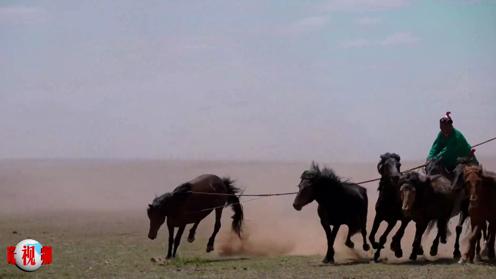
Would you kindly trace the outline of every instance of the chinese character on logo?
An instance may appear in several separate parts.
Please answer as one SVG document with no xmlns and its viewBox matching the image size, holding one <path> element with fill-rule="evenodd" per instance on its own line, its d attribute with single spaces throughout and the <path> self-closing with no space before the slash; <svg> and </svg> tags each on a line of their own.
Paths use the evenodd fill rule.
<svg viewBox="0 0 496 279">
<path fill-rule="evenodd" d="M 28 246 L 24 245 L 23 248 L 22 253 L 23 264 L 24 266 L 29 265 L 33 265 L 33 267 L 36 263 L 35 258 L 35 253 L 34 246 Z"/>
</svg>

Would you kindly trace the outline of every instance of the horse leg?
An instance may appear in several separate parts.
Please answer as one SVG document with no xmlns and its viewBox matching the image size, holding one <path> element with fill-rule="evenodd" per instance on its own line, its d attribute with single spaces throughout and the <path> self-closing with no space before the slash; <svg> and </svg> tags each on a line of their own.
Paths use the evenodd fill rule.
<svg viewBox="0 0 496 279">
<path fill-rule="evenodd" d="M 210 238 L 209 238 L 206 251 L 208 252 L 206 253 L 213 251 L 214 249 L 214 244 L 215 238 L 217 234 L 220 229 L 221 225 L 221 220 L 222 212 L 223 208 L 216 208 L 215 211 L 215 221 L 214 230 Z"/>
<path fill-rule="evenodd" d="M 352 249 L 354 248 L 354 244 L 351 240 L 351 231 L 349 228 L 347 236 L 345 243 L 345 244 L 348 248 Z"/>
<path fill-rule="evenodd" d="M 480 261 L 482 260 L 481 255 L 481 238 L 482 234 L 481 233 L 477 239 L 476 237 L 475 246 L 475 261 L 481 262 Z"/>
<path fill-rule="evenodd" d="M 423 254 L 423 250 L 421 246 L 421 242 L 423 233 L 424 233 L 427 226 L 427 223 L 423 222 L 417 222 L 416 225 L 415 239 L 412 245 L 412 251 L 410 256 L 410 260 L 415 260 L 417 259 L 417 255 L 419 255 Z"/>
<path fill-rule="evenodd" d="M 488 252 L 488 248 L 487 243 L 488 238 L 487 225 L 486 221 L 483 221 L 481 225 L 481 240 L 485 243 L 483 244 L 485 245 L 481 246 L 482 250 L 480 254 L 482 256 L 487 256 Z"/>
<path fill-rule="evenodd" d="M 194 223 L 193 227 L 190 230 L 187 241 L 191 243 L 195 240 L 195 236 L 196 230 L 199 224 L 199 220 L 198 222 Z"/>
<path fill-rule="evenodd" d="M 183 226 L 180 226 L 174 240 L 174 246 L 173 253 L 172 257 L 174 258 L 176 257 L 176 253 L 179 245 L 180 245 L 181 238 L 183 233 L 185 229 L 185 225 L 181 225 Z"/>
<path fill-rule="evenodd" d="M 463 256 L 459 261 L 459 263 L 463 263 L 467 261 L 471 262 L 472 263 L 474 258 L 475 248 L 476 239 L 479 234 L 480 237 L 480 224 L 478 224 L 475 220 L 471 220 L 471 230 L 469 235 L 468 236 L 468 249 L 464 252 Z"/>
<path fill-rule="evenodd" d="M 372 228 L 369 236 L 369 240 L 371 243 L 373 248 L 375 249 L 379 249 L 378 243 L 375 240 L 375 235 L 377 232 L 379 228 L 380 224 L 383 219 L 376 213 L 376 215 L 374 219 Z"/>
<path fill-rule="evenodd" d="M 363 243 L 362 247 L 364 251 L 368 251 L 370 248 L 369 244 L 367 242 L 367 237 L 366 239 L 367 234 L 366 227 L 366 218 L 362 223 L 361 231 Z"/>
<path fill-rule="evenodd" d="M 495 236 L 496 228 L 496 223 L 495 221 L 491 221 L 489 224 L 488 231 L 489 238 L 486 246 L 488 247 L 488 258 L 491 260 L 495 258 L 495 247 L 494 249 L 495 240 L 496 234 Z"/>
<path fill-rule="evenodd" d="M 446 243 L 446 239 L 445 239 L 447 232 L 447 221 L 446 221 L 442 219 L 438 219 L 437 222 L 437 234 L 433 242 L 431 247 L 430 254 L 432 256 L 436 256 L 438 252 L 438 250 L 439 242 L 444 243 Z M 444 242 L 443 241 L 443 236 L 444 238 Z"/>
<path fill-rule="evenodd" d="M 374 255 L 374 261 L 376 262 L 379 260 L 380 254 L 381 249 L 384 248 L 384 244 L 386 243 L 387 239 L 387 237 L 391 231 L 394 227 L 396 223 L 396 221 L 389 220 L 387 223 L 388 223 L 388 225 L 386 229 L 380 238 L 378 247 Z"/>
<path fill-rule="evenodd" d="M 321 218 L 321 224 L 325 231 L 327 240 L 327 250 L 325 258 L 323 259 L 323 263 L 334 263 L 334 250 L 333 245 L 338 231 L 340 227 L 340 225 L 335 225 L 331 231 L 330 225 L 325 220 L 324 222 Z"/>
<path fill-rule="evenodd" d="M 431 256 L 436 256 L 438 252 L 439 240 L 440 242 L 441 235 L 442 233 L 438 227 L 438 231 L 436 236 L 431 246 L 430 253 Z"/>
<path fill-rule="evenodd" d="M 407 220 L 403 219 L 402 218 L 400 227 L 394 236 L 393 236 L 390 248 L 394 251 L 397 258 L 401 258 L 403 256 L 403 252 L 401 246 L 401 240 L 405 232 L 406 228 L 410 221 L 411 220 Z"/>
<path fill-rule="evenodd" d="M 168 250 L 167 254 L 166 259 L 170 259 L 172 257 L 172 253 L 174 237 L 174 226 L 168 223 L 167 224 L 169 234 L 168 243 Z"/>
<path fill-rule="evenodd" d="M 470 244 L 469 252 L 470 250 L 470 255 L 469 259 L 472 264 L 474 261 L 475 256 L 477 248 L 477 243 L 481 237 L 481 227 L 479 226 L 477 226 L 473 236 L 471 236 L 470 242 L 469 246 Z M 480 246 L 479 249 L 480 251 Z"/>
<path fill-rule="evenodd" d="M 396 220 L 389 220 L 388 223 L 388 225 L 386 229 L 380 238 L 379 242 L 380 248 L 384 248 L 384 244 L 386 243 L 387 239 L 387 237 L 396 224 Z"/>
<path fill-rule="evenodd" d="M 467 217 L 467 213 L 465 208 L 463 208 L 460 213 L 459 220 L 459 221 L 456 227 L 456 236 L 455 240 L 454 249 L 453 255 L 454 259 L 459 259 L 461 256 L 459 241 L 460 240 L 460 236 L 462 232 L 463 224 L 465 220 Z"/>
</svg>

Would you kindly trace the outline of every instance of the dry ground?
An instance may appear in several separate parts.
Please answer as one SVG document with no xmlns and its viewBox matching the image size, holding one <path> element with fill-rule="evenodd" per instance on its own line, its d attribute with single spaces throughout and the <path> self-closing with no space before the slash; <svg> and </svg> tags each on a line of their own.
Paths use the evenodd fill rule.
<svg viewBox="0 0 496 279">
<path fill-rule="evenodd" d="M 393 278 L 495 278 L 496 266 L 487 262 L 471 265 L 459 265 L 450 259 L 452 240 L 441 249 L 439 258 L 422 258 L 418 263 L 410 263 L 407 259 L 411 244 L 412 226 L 403 242 L 405 258 L 397 260 L 389 252 L 384 254 L 382 263 L 369 263 L 371 254 L 342 247 L 342 240 L 337 241 L 336 265 L 320 265 L 325 246 L 325 237 L 317 218 L 314 205 L 307 206 L 301 213 L 291 208 L 292 196 L 254 200 L 244 204 L 246 217 L 245 242 L 232 241 L 229 229 L 230 209 L 224 209 L 223 226 L 216 242 L 216 250 L 209 254 L 205 253 L 206 241 L 212 229 L 212 218 L 205 219 L 199 228 L 197 240 L 191 244 L 184 239 L 179 250 L 179 259 L 166 262 L 152 262 L 152 258 L 164 256 L 166 245 L 166 230 L 160 230 L 158 239 L 152 241 L 146 238 L 148 222 L 145 212 L 146 205 L 154 196 L 170 190 L 183 181 L 202 173 L 213 173 L 232 176 L 247 193 L 295 191 L 300 173 L 308 165 L 299 163 L 120 161 L 23 161 L 0 161 L 0 247 L 1 251 L 25 238 L 33 238 L 54 248 L 54 263 L 30 275 L 6 264 L 5 252 L 0 253 L 0 277 L 10 278 L 15 277 L 128 278 L 171 277 L 216 278 L 322 278 L 337 277 L 355 278 L 370 277 Z M 376 176 L 374 164 L 330 164 L 338 174 L 356 181 Z M 371 206 L 368 219 L 373 218 L 377 184 L 367 184 Z M 482 160 L 486 167 L 496 170 L 495 160 Z M 361 247 L 360 237 L 354 237 L 356 247 Z M 424 248 L 429 244 L 429 237 L 424 238 Z M 404 163 L 406 169 L 416 163 Z M 339 235 L 345 234 L 345 228 Z"/>
</svg>

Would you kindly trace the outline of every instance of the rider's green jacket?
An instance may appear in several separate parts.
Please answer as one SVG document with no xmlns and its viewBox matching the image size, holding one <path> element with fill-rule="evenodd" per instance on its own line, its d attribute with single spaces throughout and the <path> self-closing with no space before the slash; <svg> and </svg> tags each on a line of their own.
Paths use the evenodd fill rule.
<svg viewBox="0 0 496 279">
<path fill-rule="evenodd" d="M 453 127 L 453 131 L 449 137 L 445 137 L 440 131 L 429 152 L 428 156 L 428 160 L 441 158 L 443 165 L 447 168 L 452 170 L 457 166 L 457 157 L 466 157 L 470 154 L 471 146 L 467 141 L 461 132 L 454 128 Z"/>
</svg>

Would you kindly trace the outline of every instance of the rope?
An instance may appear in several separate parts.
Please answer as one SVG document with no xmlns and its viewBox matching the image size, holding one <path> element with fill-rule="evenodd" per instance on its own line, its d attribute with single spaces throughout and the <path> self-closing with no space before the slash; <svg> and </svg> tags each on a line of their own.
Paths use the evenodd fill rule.
<svg viewBox="0 0 496 279">
<path fill-rule="evenodd" d="M 265 194 L 241 194 L 235 195 L 237 194 L 219 193 L 200 192 L 196 192 L 190 191 L 188 193 L 203 195 L 222 196 L 229 196 L 248 197 L 261 197 L 278 196 L 293 195 L 299 193 L 297 192 L 275 193 Z"/>
<path fill-rule="evenodd" d="M 242 201 L 241 203 L 241 201 L 229 204 L 225 204 L 220 206 L 208 208 L 199 210 L 199 212 L 206 211 L 214 210 L 215 209 L 220 208 L 224 208 L 233 205 L 237 204 L 246 203 L 257 200 L 263 198 L 267 197 L 265 196 L 260 196 L 255 198 L 254 198 Z"/>
<path fill-rule="evenodd" d="M 496 137 L 494 137 L 492 138 L 477 144 L 471 147 L 473 148 L 477 147 L 486 143 L 490 142 L 494 140 L 496 140 Z"/>
<path fill-rule="evenodd" d="M 197 195 L 201 195 L 222 196 L 227 196 L 250 197 L 257 197 L 261 198 L 265 197 L 280 196 L 294 195 L 298 193 L 298 192 L 273 193 L 257 194 L 237 194 L 239 195 L 234 194 L 220 193 L 197 192 L 189 191 L 189 193 Z M 472 146 L 471 148 L 474 148 L 492 141 L 496 140 L 496 136 L 487 140 Z M 406 170 L 400 173 L 407 173 L 421 168 L 426 166 L 426 164 L 423 164 Z M 381 179 L 379 178 L 375 178 L 373 179 L 367 180 L 356 183 L 360 185 L 372 182 L 378 181 Z M 258 198 L 254 199 L 253 199 L 245 201 L 243 202 L 247 202 L 258 199 Z M 215 207 L 218 208 L 220 207 Z"/>
</svg>

